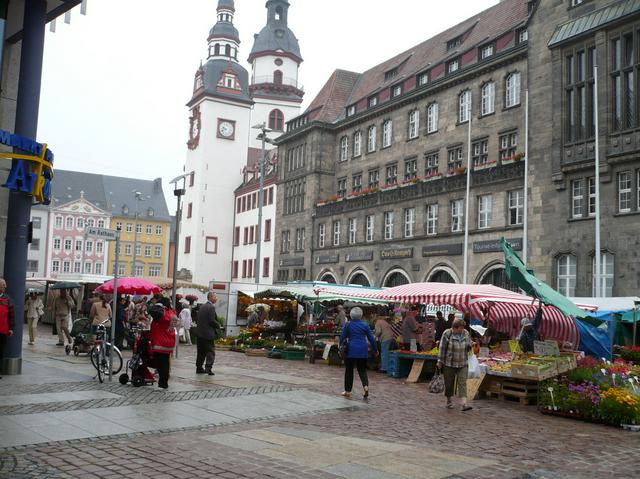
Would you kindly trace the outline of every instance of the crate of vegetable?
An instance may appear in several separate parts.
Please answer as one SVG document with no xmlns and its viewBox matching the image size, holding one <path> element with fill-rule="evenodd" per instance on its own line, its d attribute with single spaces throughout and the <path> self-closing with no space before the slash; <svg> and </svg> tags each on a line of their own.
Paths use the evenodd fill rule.
<svg viewBox="0 0 640 479">
<path fill-rule="evenodd" d="M 553 377 L 558 375 L 557 363 L 554 361 L 549 361 L 529 359 L 529 360 L 517 361 L 511 362 L 511 376 L 515 378 L 539 381 Z"/>
</svg>

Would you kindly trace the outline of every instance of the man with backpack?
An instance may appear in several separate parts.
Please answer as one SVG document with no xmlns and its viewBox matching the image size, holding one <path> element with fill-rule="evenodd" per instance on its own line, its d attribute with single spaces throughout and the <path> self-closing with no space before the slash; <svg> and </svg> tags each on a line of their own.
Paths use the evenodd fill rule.
<svg viewBox="0 0 640 479">
<path fill-rule="evenodd" d="M 6 293 L 6 281 L 0 277 L 0 370 L 4 369 L 3 368 L 5 356 L 4 355 L 5 345 L 8 337 L 13 335 L 15 324 L 15 312 L 13 303 L 11 299 Z"/>
</svg>

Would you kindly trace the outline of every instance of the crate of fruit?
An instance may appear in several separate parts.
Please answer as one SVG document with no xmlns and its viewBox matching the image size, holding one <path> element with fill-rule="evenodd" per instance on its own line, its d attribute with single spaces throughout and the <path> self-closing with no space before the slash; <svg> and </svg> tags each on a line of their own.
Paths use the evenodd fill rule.
<svg viewBox="0 0 640 479">
<path fill-rule="evenodd" d="M 547 361 L 543 361 L 537 362 L 532 361 L 528 362 L 511 362 L 511 374 L 513 378 L 525 379 L 538 381 L 550 378 L 558 375 L 558 369 L 555 362 Z"/>
</svg>

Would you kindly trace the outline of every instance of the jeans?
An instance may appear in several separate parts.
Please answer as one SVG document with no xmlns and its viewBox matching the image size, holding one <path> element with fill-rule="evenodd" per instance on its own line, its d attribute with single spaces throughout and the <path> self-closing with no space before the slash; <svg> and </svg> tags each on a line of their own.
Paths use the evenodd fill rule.
<svg viewBox="0 0 640 479">
<path fill-rule="evenodd" d="M 393 339 L 390 340 L 382 341 L 381 344 L 381 359 L 380 372 L 388 372 L 388 367 L 390 347 Z"/>
<path fill-rule="evenodd" d="M 203 363 L 205 363 L 205 369 L 207 372 L 212 370 L 213 365 L 215 360 L 215 348 L 214 341 L 212 340 L 203 339 L 198 337 L 197 340 L 197 346 L 196 369 L 201 370 L 203 366 Z"/>
<path fill-rule="evenodd" d="M 159 377 L 158 382 L 158 386 L 165 389 L 168 387 L 168 383 L 170 368 L 170 359 L 171 355 L 169 354 L 154 353 L 154 358 L 155 366 L 158 372 Z"/>
<path fill-rule="evenodd" d="M 353 378 L 354 380 L 353 370 L 354 366 L 356 367 L 361 381 L 363 386 L 368 386 L 367 365 L 367 358 L 345 358 L 345 366 L 344 389 L 347 392 L 351 392 L 353 385 Z"/>
</svg>

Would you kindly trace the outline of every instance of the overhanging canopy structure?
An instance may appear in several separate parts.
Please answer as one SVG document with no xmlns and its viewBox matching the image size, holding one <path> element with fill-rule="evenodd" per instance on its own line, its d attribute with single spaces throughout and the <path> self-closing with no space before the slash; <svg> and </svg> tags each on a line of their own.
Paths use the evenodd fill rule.
<svg viewBox="0 0 640 479">
<path fill-rule="evenodd" d="M 253 297 L 257 299 L 272 298 L 291 299 L 301 302 L 328 302 L 349 301 L 372 305 L 385 305 L 389 302 L 384 299 L 377 299 L 372 297 L 373 293 L 378 293 L 383 289 L 362 287 L 353 285 L 337 285 L 320 282 L 311 282 L 309 283 L 292 283 L 285 286 L 276 286 L 260 291 L 254 293 Z M 366 296 L 365 291 L 370 297 Z"/>
</svg>

